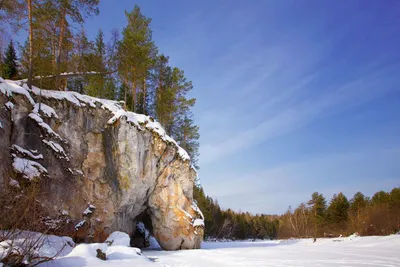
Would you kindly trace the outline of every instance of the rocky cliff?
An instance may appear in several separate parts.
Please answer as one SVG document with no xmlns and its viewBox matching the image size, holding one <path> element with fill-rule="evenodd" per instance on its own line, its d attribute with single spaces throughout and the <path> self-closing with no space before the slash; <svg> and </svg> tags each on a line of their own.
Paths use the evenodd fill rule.
<svg viewBox="0 0 400 267">
<path fill-rule="evenodd" d="M 154 235 L 163 249 L 171 250 L 199 248 L 203 237 L 203 216 L 193 200 L 193 188 L 196 172 L 192 166 L 188 155 L 176 142 L 167 135 L 159 123 L 147 116 L 124 111 L 119 102 L 94 98 L 73 92 L 65 92 L 34 89 L 30 90 L 23 82 L 6 81 L 0 78 L 0 190 L 12 189 L 19 193 L 24 192 L 24 186 L 30 183 L 36 183 L 40 185 L 38 200 L 46 215 L 42 221 L 56 232 L 73 235 L 77 240 L 103 242 L 112 231 L 124 231 L 134 237 L 137 219 L 145 214 L 150 217 Z"/>
</svg>

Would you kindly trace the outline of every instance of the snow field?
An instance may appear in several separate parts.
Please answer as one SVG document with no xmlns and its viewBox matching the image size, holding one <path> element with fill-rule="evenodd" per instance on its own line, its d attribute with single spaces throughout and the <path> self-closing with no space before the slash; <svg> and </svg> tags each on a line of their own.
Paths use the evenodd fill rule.
<svg viewBox="0 0 400 267">
<path fill-rule="evenodd" d="M 400 267 L 400 235 L 394 235 L 392 236 L 378 237 L 374 236 L 370 237 L 354 237 L 331 239 L 319 239 L 314 244 L 312 239 L 289 240 L 273 241 L 259 241 L 253 242 L 249 241 L 241 242 L 204 242 L 201 250 L 175 251 L 176 252 L 158 251 L 145 251 L 144 254 L 160 266 L 167 267 L 192 267 L 203 266 L 207 267 L 222 266 L 249 266 L 256 267 L 260 266 L 292 267 L 296 266 L 311 267 L 336 267 L 340 266 L 347 267 Z"/>
<path fill-rule="evenodd" d="M 37 253 L 46 256 L 53 256 L 61 249 L 63 249 L 59 257 L 52 261 L 39 265 L 49 267 L 84 266 L 99 267 L 104 266 L 167 267 L 186 267 L 247 266 L 258 267 L 262 266 L 281 267 L 294 267 L 299 266 L 310 267 L 400 267 L 400 235 L 360 237 L 354 235 L 342 238 L 324 239 L 319 239 L 314 243 L 312 239 L 302 239 L 259 241 L 211 242 L 204 242 L 200 250 L 162 251 L 153 237 L 150 238 L 151 248 L 143 251 L 137 248 L 129 247 L 130 240 L 127 234 L 120 232 L 115 232 L 111 234 L 105 243 L 79 244 L 73 248 L 73 240 L 67 237 L 48 236 L 23 230 L 18 236 L 14 244 L 16 250 L 23 247 L 25 237 L 32 238 L 39 237 L 45 240 L 43 247 L 37 249 Z M 108 256 L 106 261 L 101 260 L 96 257 L 98 248 Z M 9 247 L 4 240 L 0 245 L 4 245 L 0 252 L 6 252 Z"/>
</svg>

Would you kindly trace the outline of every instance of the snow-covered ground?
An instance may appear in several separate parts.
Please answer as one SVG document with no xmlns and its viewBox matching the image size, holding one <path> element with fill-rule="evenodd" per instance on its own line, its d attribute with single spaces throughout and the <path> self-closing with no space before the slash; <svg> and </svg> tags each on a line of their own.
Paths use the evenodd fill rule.
<svg viewBox="0 0 400 267">
<path fill-rule="evenodd" d="M 0 259 L 12 251 L 25 251 L 25 247 L 30 247 L 31 242 L 26 241 L 30 239 L 40 246 L 32 250 L 35 255 L 51 257 L 58 254 L 58 259 L 39 265 L 50 267 L 85 266 L 98 267 L 102 266 L 169 267 L 179 267 L 250 266 L 254 267 L 263 266 L 269 266 L 292 267 L 296 266 L 313 267 L 335 267 L 339 266 L 354 267 L 400 267 L 400 235 L 363 237 L 354 236 L 331 239 L 318 239 L 314 244 L 312 239 L 262 241 L 212 242 L 203 242 L 202 249 L 196 250 L 174 251 L 163 251 L 158 247 L 155 238 L 151 238 L 150 243 L 153 249 L 143 250 L 129 247 L 130 238 L 127 234 L 120 232 L 114 232 L 104 243 L 86 244 L 80 244 L 74 247 L 72 239 L 68 237 L 60 237 L 25 231 L 20 231 L 12 242 L 7 240 L 0 243 Z M 108 256 L 106 261 L 101 260 L 96 257 L 98 248 Z"/>
<path fill-rule="evenodd" d="M 124 233 L 114 233 L 107 244 L 81 244 L 74 248 L 71 253 L 54 261 L 40 266 L 58 267 L 69 266 L 145 266 L 182 267 L 245 266 L 278 266 L 283 267 L 296 266 L 315 267 L 313 266 L 327 267 L 331 266 L 362 267 L 375 266 L 400 267 L 400 235 L 396 235 L 380 237 L 375 236 L 369 237 L 351 237 L 331 239 L 318 239 L 315 243 L 310 239 L 266 241 L 224 242 L 204 242 L 201 250 L 171 251 L 151 250 L 140 251 L 139 249 L 127 247 L 130 238 Z M 95 257 L 98 248 L 107 254 L 107 260 L 103 261 Z M 110 240 L 114 240 L 110 245 Z"/>
<path fill-rule="evenodd" d="M 318 239 L 316 243 L 309 239 L 278 241 L 242 242 L 226 242 L 222 243 L 218 242 L 212 243 L 204 242 L 201 250 L 181 251 L 170 252 L 164 251 L 144 251 L 145 255 L 160 266 L 169 267 L 210 266 L 250 266 L 254 267 L 263 266 L 279 266 L 283 267 L 294 266 L 300 266 L 311 267 L 318 266 L 322 267 L 335 266 L 344 266 L 348 267 L 352 266 L 363 267 L 373 266 L 400 267 L 400 235 L 392 235 L 394 236 L 376 237 L 354 237 L 331 239 Z"/>
</svg>

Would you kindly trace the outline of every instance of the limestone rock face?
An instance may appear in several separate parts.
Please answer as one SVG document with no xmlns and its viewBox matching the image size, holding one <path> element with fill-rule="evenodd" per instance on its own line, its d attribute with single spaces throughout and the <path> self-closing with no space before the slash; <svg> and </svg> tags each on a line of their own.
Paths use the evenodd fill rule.
<svg viewBox="0 0 400 267">
<path fill-rule="evenodd" d="M 6 81 L 0 78 L 0 190 L 13 186 L 18 190 L 23 190 L 23 185 L 30 182 L 40 183 L 41 193 L 38 197 L 44 212 L 48 215 L 45 220 L 57 222 L 52 230 L 61 234 L 71 234 L 79 241 L 91 241 L 102 242 L 114 231 L 122 231 L 131 235 L 135 232 L 137 217 L 144 212 L 150 216 L 154 235 L 163 249 L 170 250 L 199 248 L 203 238 L 203 224 L 194 223 L 204 218 L 193 200 L 193 189 L 196 173 L 186 152 L 175 143 L 165 132 L 159 124 L 147 116 L 124 111 L 118 102 L 98 99 L 71 92 L 64 92 L 33 89 L 29 89 L 21 82 Z"/>
</svg>

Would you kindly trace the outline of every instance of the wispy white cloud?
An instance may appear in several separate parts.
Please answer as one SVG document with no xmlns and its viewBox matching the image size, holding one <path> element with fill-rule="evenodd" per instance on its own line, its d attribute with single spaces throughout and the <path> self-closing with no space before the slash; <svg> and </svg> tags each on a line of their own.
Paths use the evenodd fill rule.
<svg viewBox="0 0 400 267">
<path fill-rule="evenodd" d="M 200 163 L 204 165 L 230 155 L 241 150 L 281 135 L 289 133 L 312 122 L 325 116 L 340 112 L 347 109 L 383 96 L 400 89 L 396 85 L 395 71 L 398 66 L 389 66 L 389 67 L 373 71 L 358 79 L 342 85 L 338 88 L 332 90 L 328 90 L 321 88 L 325 93 L 317 97 L 312 97 L 279 111 L 278 113 L 257 123 L 245 125 L 247 129 L 239 132 L 232 132 L 231 135 L 222 142 L 205 144 L 201 147 L 201 154 Z M 299 82 L 299 88 L 303 88 L 307 86 L 309 80 L 317 74 L 313 76 L 306 77 L 303 84 Z M 276 98 L 271 101 L 277 101 Z"/>
<path fill-rule="evenodd" d="M 390 148 L 377 148 L 361 149 L 357 151 L 348 151 L 320 156 L 313 158 L 284 164 L 267 169 L 245 173 L 234 171 L 215 174 L 214 179 L 210 184 L 205 183 L 206 191 L 212 196 L 218 198 L 220 204 L 225 208 L 229 207 L 238 210 L 269 213 L 282 213 L 290 205 L 295 206 L 307 200 L 314 191 L 318 191 L 324 194 L 328 201 L 334 193 L 343 192 L 350 198 L 358 191 L 371 195 L 379 190 L 390 190 L 395 186 L 400 186 L 400 177 L 393 175 L 400 172 L 400 166 L 392 168 L 400 156 L 400 146 Z"/>
</svg>

